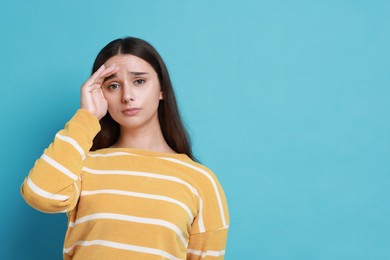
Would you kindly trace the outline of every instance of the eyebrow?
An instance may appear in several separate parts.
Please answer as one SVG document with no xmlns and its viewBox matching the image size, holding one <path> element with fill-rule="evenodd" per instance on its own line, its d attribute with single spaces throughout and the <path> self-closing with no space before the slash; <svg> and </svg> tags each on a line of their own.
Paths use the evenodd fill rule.
<svg viewBox="0 0 390 260">
<path fill-rule="evenodd" d="M 150 73 L 144 72 L 128 72 L 128 74 L 136 76 L 140 76 L 143 75 L 148 74 Z M 117 76 L 116 72 L 115 74 L 109 76 L 104 79 L 103 83 L 107 81 L 117 77 Z"/>
</svg>

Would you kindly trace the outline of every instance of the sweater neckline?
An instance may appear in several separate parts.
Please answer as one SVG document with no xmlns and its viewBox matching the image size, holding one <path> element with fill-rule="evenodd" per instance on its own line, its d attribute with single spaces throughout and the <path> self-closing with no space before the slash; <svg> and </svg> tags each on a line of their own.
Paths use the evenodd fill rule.
<svg viewBox="0 0 390 260">
<path fill-rule="evenodd" d="M 131 153 L 143 156 L 152 157 L 157 157 L 172 158 L 182 159 L 186 159 L 190 158 L 185 154 L 179 153 L 171 153 L 157 152 L 148 150 L 144 150 L 136 148 L 105 148 L 94 151 L 95 152 L 108 154 L 106 153 L 123 152 Z"/>
</svg>

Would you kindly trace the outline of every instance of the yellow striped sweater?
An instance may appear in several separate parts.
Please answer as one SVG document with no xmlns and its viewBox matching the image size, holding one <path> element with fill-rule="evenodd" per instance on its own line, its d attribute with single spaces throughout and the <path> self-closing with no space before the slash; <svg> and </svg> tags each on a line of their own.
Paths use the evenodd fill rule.
<svg viewBox="0 0 390 260">
<path fill-rule="evenodd" d="M 69 215 L 68 227 L 65 237 L 63 253 L 65 259 L 224 259 L 229 220 L 228 209 L 224 193 L 214 174 L 207 168 L 193 161 L 185 154 L 174 154 L 160 153 L 130 148 L 108 148 L 90 152 L 93 138 L 101 130 L 98 120 L 86 110 L 79 109 L 63 130 L 57 133 L 54 140 L 37 161 L 24 181 L 21 190 L 22 195 L 28 204 L 41 211 L 51 213 L 65 212 Z"/>
</svg>

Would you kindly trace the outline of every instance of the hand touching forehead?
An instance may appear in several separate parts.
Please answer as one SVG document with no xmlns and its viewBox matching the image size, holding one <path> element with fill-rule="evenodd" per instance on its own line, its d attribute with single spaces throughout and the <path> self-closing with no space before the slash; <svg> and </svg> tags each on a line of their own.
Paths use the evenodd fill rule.
<svg viewBox="0 0 390 260">
<path fill-rule="evenodd" d="M 127 54 L 122 54 L 124 55 L 118 55 L 114 56 L 107 60 L 104 64 L 107 68 L 108 67 L 114 64 L 118 67 L 118 72 L 122 73 L 126 73 L 139 74 L 139 73 L 155 75 L 156 73 L 153 68 L 149 63 L 142 59 L 136 56 Z"/>
</svg>

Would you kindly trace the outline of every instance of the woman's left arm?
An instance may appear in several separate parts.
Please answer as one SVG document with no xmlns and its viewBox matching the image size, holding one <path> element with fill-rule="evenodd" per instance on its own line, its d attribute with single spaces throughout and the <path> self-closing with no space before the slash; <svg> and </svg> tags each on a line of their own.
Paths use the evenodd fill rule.
<svg viewBox="0 0 390 260">
<path fill-rule="evenodd" d="M 224 259 L 229 225 L 229 216 L 226 198 L 222 187 L 213 172 L 202 165 L 201 167 L 194 167 L 200 175 L 197 187 L 199 197 L 197 215 L 192 223 L 188 247 L 187 250 L 187 259 L 193 260 L 198 259 Z"/>
<path fill-rule="evenodd" d="M 195 234 L 190 235 L 190 241 L 187 252 L 187 259 L 193 260 L 198 259 L 224 259 L 228 231 L 228 227 L 224 227 L 211 231 Z"/>
</svg>

